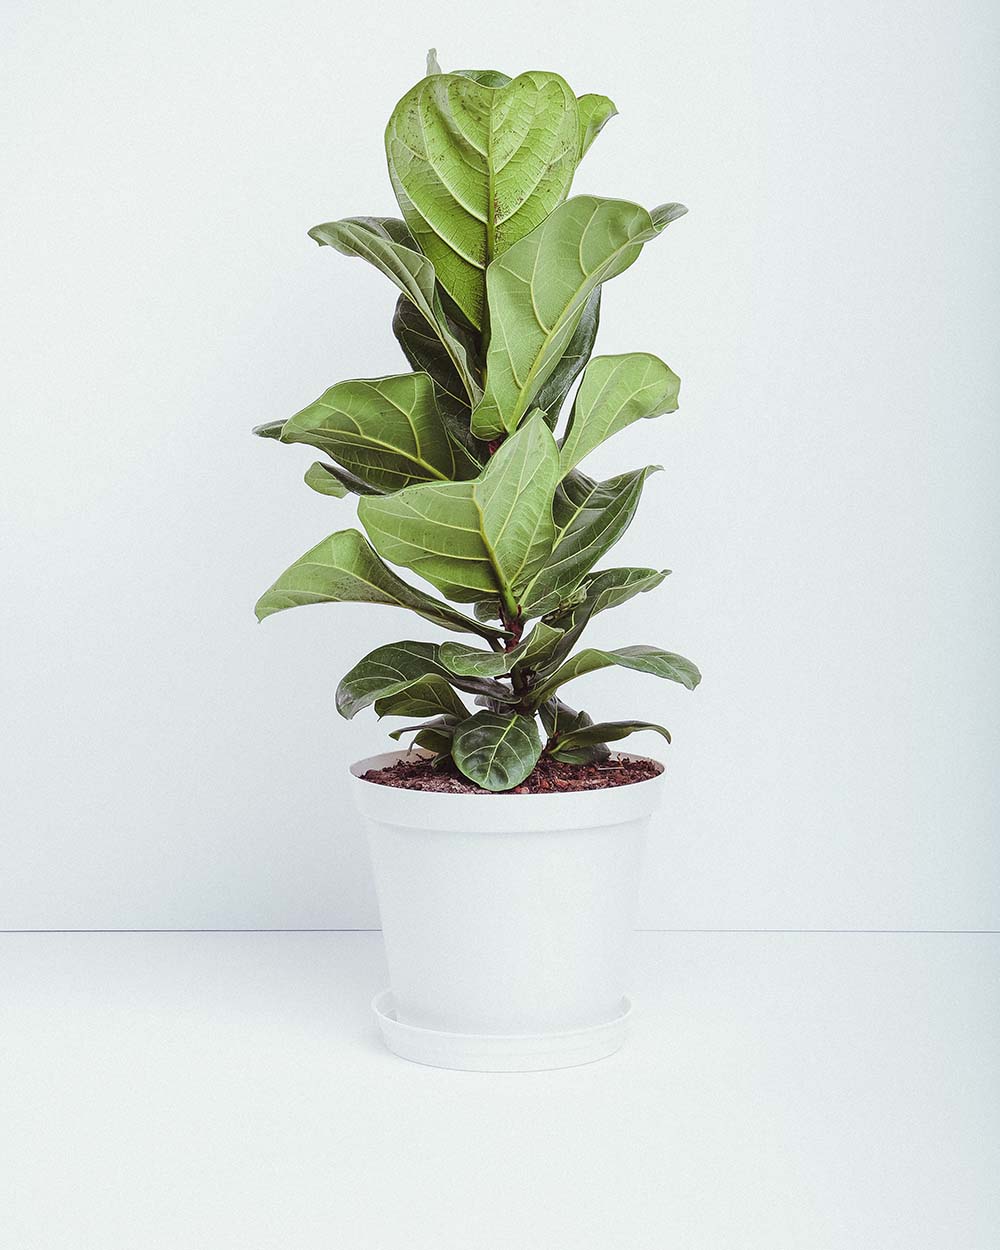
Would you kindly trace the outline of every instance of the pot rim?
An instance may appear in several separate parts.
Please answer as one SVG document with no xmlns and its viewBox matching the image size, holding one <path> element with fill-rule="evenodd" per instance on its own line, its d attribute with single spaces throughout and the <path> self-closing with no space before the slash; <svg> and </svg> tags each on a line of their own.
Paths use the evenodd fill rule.
<svg viewBox="0 0 1000 1250">
<path fill-rule="evenodd" d="M 648 817 L 658 805 L 665 787 L 665 771 L 661 762 L 653 760 L 660 770 L 656 775 L 639 782 L 593 790 L 555 792 L 518 795 L 500 792 L 492 794 L 422 791 L 387 786 L 365 781 L 361 775 L 370 768 L 381 767 L 409 754 L 404 751 L 392 751 L 357 761 L 349 769 L 349 786 L 360 814 L 377 822 L 426 832 L 498 834 L 586 829 L 621 824 Z"/>
<path fill-rule="evenodd" d="M 499 800 L 533 800 L 552 799 L 567 800 L 579 796 L 592 798 L 597 794 L 633 789 L 661 782 L 666 772 L 666 766 L 659 760 L 652 757 L 622 751 L 612 753 L 618 758 L 651 762 L 657 766 L 658 771 L 654 776 L 621 785 L 589 790 L 569 790 L 557 793 L 550 792 L 542 793 L 515 794 L 510 792 L 452 793 L 445 791 L 426 791 L 404 787 L 387 787 L 367 780 L 362 774 L 378 767 L 385 767 L 407 757 L 431 758 L 434 753 L 419 747 L 412 747 L 378 754 L 358 760 L 348 766 L 349 776 L 355 781 L 366 787 L 376 787 L 380 789 L 421 796 L 421 800 L 447 798 L 455 800 L 488 797 Z"/>
</svg>

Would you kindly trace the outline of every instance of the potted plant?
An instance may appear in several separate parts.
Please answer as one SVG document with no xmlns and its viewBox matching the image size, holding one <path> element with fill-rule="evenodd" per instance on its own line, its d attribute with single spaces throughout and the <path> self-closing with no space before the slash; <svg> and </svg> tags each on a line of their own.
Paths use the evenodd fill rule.
<svg viewBox="0 0 1000 1250">
<path fill-rule="evenodd" d="M 623 995 L 642 834 L 663 787 L 663 765 L 636 755 L 613 755 L 609 745 L 645 729 L 670 742 L 666 728 L 635 719 L 597 721 L 563 701 L 566 685 L 581 675 L 615 664 L 695 688 L 700 676 L 692 662 L 655 646 L 577 647 L 591 618 L 661 584 L 667 569 L 597 566 L 631 521 L 652 465 L 597 482 L 579 467 L 593 449 L 632 422 L 677 410 L 679 380 L 661 360 L 645 352 L 593 357 L 603 283 L 622 273 L 684 208 L 670 203 L 651 210 L 623 200 L 568 194 L 576 167 L 615 108 L 606 96 L 576 95 L 556 73 L 441 72 L 432 53 L 427 75 L 398 102 L 385 133 L 388 169 L 403 219 L 359 216 L 314 227 L 313 240 L 378 267 L 399 290 L 392 328 L 412 371 L 338 383 L 292 418 L 258 427 L 256 433 L 324 453 L 304 474 L 309 487 L 337 499 L 356 494 L 360 528 L 339 528 L 290 566 L 256 604 L 258 619 L 301 604 L 353 601 L 401 607 L 465 641 L 399 641 L 366 654 L 339 683 L 336 708 L 349 719 L 363 709 L 412 721 L 390 735 L 414 734 L 414 748 L 363 760 L 351 768 L 353 790 L 367 825 L 392 986 L 373 1003 L 388 1046 L 401 1055 L 438 1066 L 495 1070 L 568 1066 L 609 1055 L 622 1043 L 629 1004 Z M 411 571 L 434 589 L 422 589 L 389 566 Z M 567 418 L 560 415 L 579 376 Z"/>
</svg>

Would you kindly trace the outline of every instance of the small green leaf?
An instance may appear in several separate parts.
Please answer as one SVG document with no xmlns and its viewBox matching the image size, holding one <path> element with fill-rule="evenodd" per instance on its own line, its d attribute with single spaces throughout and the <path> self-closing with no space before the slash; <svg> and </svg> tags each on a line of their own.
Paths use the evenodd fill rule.
<svg viewBox="0 0 1000 1250">
<path fill-rule="evenodd" d="M 577 101 L 564 79 L 553 73 L 529 72 L 502 86 L 482 74 L 435 74 L 418 83 L 396 105 L 386 130 L 385 143 L 390 177 L 402 214 L 420 250 L 434 265 L 439 281 L 474 328 L 483 326 L 485 271 L 491 260 L 538 225 L 567 194 L 580 154 L 580 122 Z"/>
<path fill-rule="evenodd" d="M 538 227 L 493 261 L 486 276 L 491 336 L 486 361 L 486 385 L 483 399 L 473 412 L 472 429 L 477 437 L 491 439 L 515 430 L 534 403 L 535 396 L 554 371 L 575 334 L 588 301 L 601 283 L 625 271 L 637 258 L 645 242 L 655 237 L 661 228 L 644 208 L 626 201 L 577 196 L 556 208 Z"/>
<path fill-rule="evenodd" d="M 576 711 L 557 697 L 553 696 L 544 702 L 537 711 L 545 730 L 550 739 L 574 729 L 592 724 L 592 720 L 586 712 Z"/>
<path fill-rule="evenodd" d="M 483 710 L 460 724 L 456 730 L 452 744 L 452 755 L 457 766 L 465 776 L 484 788 L 493 791 L 508 790 L 520 784 L 532 771 L 541 753 L 542 746 L 534 718 L 515 714 L 504 715 Z"/>
<path fill-rule="evenodd" d="M 307 470 L 304 476 L 305 483 L 320 494 L 343 498 L 349 493 L 365 495 L 381 493 L 337 466 L 326 464 L 322 462 L 314 462 Z"/>
<path fill-rule="evenodd" d="M 580 129 L 580 143 L 579 158 L 583 157 L 608 120 L 617 115 L 618 109 L 608 97 L 595 94 L 588 94 L 578 98 Z"/>
<path fill-rule="evenodd" d="M 658 733 L 669 743 L 671 741 L 669 731 L 657 724 L 639 721 L 617 721 L 590 724 L 570 730 L 560 737 L 556 745 L 548 747 L 548 753 L 555 759 L 572 763 L 586 763 L 596 758 L 606 757 L 610 754 L 606 748 L 606 743 L 623 739 L 636 732 L 648 730 Z M 601 754 L 594 755 L 595 750 Z"/>
<path fill-rule="evenodd" d="M 453 717 L 440 717 L 418 725 L 407 726 L 392 732 L 389 736 L 398 742 L 405 733 L 416 732 L 413 744 L 438 754 L 450 753 L 455 727 L 460 722 Z"/>
<path fill-rule="evenodd" d="M 284 421 L 270 421 L 253 427 L 252 433 L 259 437 L 273 439 L 280 439 Z"/>
<path fill-rule="evenodd" d="M 338 498 L 344 498 L 350 493 L 345 485 L 339 481 L 333 470 L 333 466 L 328 466 L 320 462 L 314 462 L 306 471 L 303 481 L 317 493 Z"/>
<path fill-rule="evenodd" d="M 255 610 L 259 620 L 290 607 L 327 602 L 367 602 L 407 608 L 430 621 L 452 631 L 477 635 L 486 639 L 504 637 L 504 633 L 465 615 L 404 582 L 386 566 L 357 530 L 347 529 L 335 533 L 322 541 L 290 566 L 258 601 Z"/>
<path fill-rule="evenodd" d="M 595 357 L 587 366 L 574 402 L 567 431 L 560 449 L 561 471 L 566 474 L 597 446 L 636 420 L 655 417 L 676 410 L 680 383 L 676 375 L 658 358 L 647 353 L 631 353 L 623 355 Z"/>
<path fill-rule="evenodd" d="M 661 230 L 687 213 L 688 209 L 683 204 L 675 203 L 667 203 L 658 206 L 651 211 L 650 215 L 657 229 Z"/>
<path fill-rule="evenodd" d="M 683 657 L 651 646 L 635 645 L 614 650 L 586 649 L 573 655 L 552 674 L 534 694 L 539 701 L 549 698 L 563 684 L 580 676 L 613 665 L 646 673 L 680 683 L 690 690 L 694 689 L 700 681 L 700 673 L 694 664 Z"/>
</svg>

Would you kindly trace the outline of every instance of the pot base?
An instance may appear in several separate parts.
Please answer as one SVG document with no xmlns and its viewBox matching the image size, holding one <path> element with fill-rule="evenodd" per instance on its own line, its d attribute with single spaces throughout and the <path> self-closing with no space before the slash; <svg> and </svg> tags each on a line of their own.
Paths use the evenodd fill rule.
<svg viewBox="0 0 1000 1250">
<path fill-rule="evenodd" d="M 372 1009 L 388 1049 L 400 1057 L 420 1064 L 456 1070 L 492 1072 L 536 1071 L 571 1067 L 590 1063 L 607 1057 L 619 1050 L 626 1039 L 631 1006 L 627 998 L 622 999 L 622 1012 L 615 1019 L 585 1028 L 553 1033 L 529 1035 L 502 1035 L 449 1033 L 407 1024 L 397 1020 L 391 990 L 385 989 L 372 1000 Z"/>
</svg>

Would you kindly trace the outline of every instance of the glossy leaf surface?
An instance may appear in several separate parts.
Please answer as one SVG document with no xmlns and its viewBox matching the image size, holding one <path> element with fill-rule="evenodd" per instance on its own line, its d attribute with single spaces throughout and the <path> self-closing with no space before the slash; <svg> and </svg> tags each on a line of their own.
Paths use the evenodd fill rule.
<svg viewBox="0 0 1000 1250">
<path fill-rule="evenodd" d="M 503 791 L 517 786 L 531 773 L 541 753 L 542 745 L 534 717 L 521 715 L 504 715 L 483 710 L 457 726 L 451 746 L 452 756 L 461 773 L 484 788 L 493 791 Z"/>
</svg>

